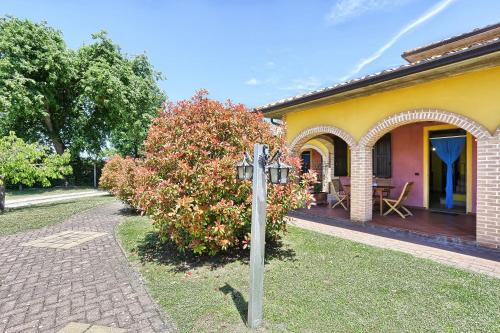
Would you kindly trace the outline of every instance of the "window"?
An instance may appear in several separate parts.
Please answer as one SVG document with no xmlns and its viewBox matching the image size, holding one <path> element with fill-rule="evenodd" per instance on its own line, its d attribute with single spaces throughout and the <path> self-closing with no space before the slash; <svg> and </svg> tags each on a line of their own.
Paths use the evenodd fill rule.
<svg viewBox="0 0 500 333">
<path fill-rule="evenodd" d="M 311 164 L 310 166 L 311 160 L 311 155 L 309 151 L 305 151 L 304 153 L 303 151 L 301 155 L 302 173 L 306 173 L 309 171 Z"/>
<path fill-rule="evenodd" d="M 377 177 L 384 178 L 391 178 L 391 135 L 392 134 L 388 133 L 378 140 L 374 146 L 373 151 L 373 175 Z"/>
<path fill-rule="evenodd" d="M 342 139 L 338 137 L 334 137 L 334 176 L 348 176 L 348 146 L 346 142 Z"/>
</svg>

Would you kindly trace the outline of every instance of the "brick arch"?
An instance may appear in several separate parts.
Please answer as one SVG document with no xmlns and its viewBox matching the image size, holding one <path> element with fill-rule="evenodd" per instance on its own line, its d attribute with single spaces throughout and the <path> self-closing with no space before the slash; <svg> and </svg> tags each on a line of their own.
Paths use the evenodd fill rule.
<svg viewBox="0 0 500 333">
<path fill-rule="evenodd" d="M 360 139 L 359 144 L 365 146 L 373 146 L 380 137 L 394 129 L 403 125 L 417 122 L 430 121 L 440 122 L 454 125 L 463 129 L 471 133 L 476 139 L 486 139 L 491 137 L 491 135 L 485 127 L 471 119 L 462 115 L 438 109 L 420 109 L 400 113 L 393 115 L 379 122 L 374 126 Z"/>
<path fill-rule="evenodd" d="M 332 126 L 319 126 L 306 129 L 301 132 L 293 139 L 289 145 L 292 151 L 297 152 L 306 142 L 319 135 L 324 134 L 332 134 L 341 138 L 351 147 L 356 145 L 356 141 L 350 134 L 343 130 L 339 128 Z"/>
</svg>

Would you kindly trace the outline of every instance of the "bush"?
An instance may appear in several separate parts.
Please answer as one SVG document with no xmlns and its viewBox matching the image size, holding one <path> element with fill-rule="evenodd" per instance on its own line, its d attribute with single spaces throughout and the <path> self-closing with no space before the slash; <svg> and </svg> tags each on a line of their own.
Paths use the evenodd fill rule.
<svg viewBox="0 0 500 333">
<path fill-rule="evenodd" d="M 207 253 L 211 255 L 233 247 L 247 248 L 250 240 L 251 210 L 251 181 L 236 181 L 234 165 L 242 158 L 244 151 L 250 151 L 255 143 L 267 143 L 272 153 L 280 147 L 284 153 L 284 160 L 293 166 L 290 183 L 286 185 L 268 185 L 268 209 L 266 235 L 267 241 L 276 241 L 286 229 L 287 211 L 301 207 L 310 199 L 307 189 L 312 179 L 299 178 L 300 159 L 288 155 L 283 136 L 274 135 L 269 123 L 264 122 L 261 114 L 251 113 L 242 105 L 229 102 L 224 104 L 207 98 L 206 92 L 201 91 L 190 100 L 167 104 L 158 118 L 154 120 L 145 143 L 145 158 L 143 166 L 136 168 L 135 176 L 129 176 L 129 169 L 135 165 L 131 159 L 120 160 L 116 158 L 107 164 L 103 173 L 125 172 L 126 176 L 123 182 L 120 177 L 110 176 L 101 180 L 101 184 L 108 184 L 119 195 L 129 196 L 135 190 L 134 202 L 151 217 L 163 241 L 172 240 L 181 251 L 191 251 L 198 254 Z"/>
<path fill-rule="evenodd" d="M 102 174 L 100 178 L 100 182 L 99 186 L 104 189 L 109 190 L 114 195 L 118 197 L 119 199 L 135 208 L 137 207 L 135 200 L 134 202 L 136 185 L 135 174 L 139 168 L 138 161 L 137 161 L 130 157 L 123 158 L 118 155 L 114 156 L 107 162 L 102 170 Z"/>
</svg>

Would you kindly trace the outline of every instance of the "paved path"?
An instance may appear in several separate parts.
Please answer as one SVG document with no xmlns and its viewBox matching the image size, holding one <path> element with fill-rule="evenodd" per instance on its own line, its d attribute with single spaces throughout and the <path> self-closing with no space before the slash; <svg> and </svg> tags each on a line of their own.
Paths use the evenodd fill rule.
<svg viewBox="0 0 500 333">
<path fill-rule="evenodd" d="M 377 235 L 366 232 L 354 230 L 329 224 L 325 221 L 318 220 L 305 220 L 297 217 L 293 217 L 291 224 L 302 228 L 334 236 L 377 247 L 395 250 L 411 254 L 418 257 L 430 259 L 444 264 L 471 271 L 481 273 L 500 278 L 500 262 L 494 258 L 500 258 L 500 252 L 497 257 L 493 250 L 491 258 L 483 258 L 454 251 L 435 247 Z"/>
<path fill-rule="evenodd" d="M 100 206 L 73 216 L 61 224 L 36 230 L 0 238 L 0 332 L 56 332 L 70 322 L 84 323 L 124 328 L 131 332 L 170 332 L 175 330 L 164 319 L 142 284 L 141 279 L 129 265 L 115 238 L 114 229 L 121 217 L 120 212 L 122 206 L 119 202 Z M 53 248 L 44 247 L 40 242 L 33 242 L 47 236 L 45 242 L 52 241 Z M 57 246 L 61 242 L 71 242 L 69 247 Z M 87 237 L 85 243 L 82 238 L 78 239 L 80 233 Z M 59 234 L 59 238 L 47 237 Z"/>
<path fill-rule="evenodd" d="M 5 208 L 18 208 L 33 205 L 45 203 L 64 201 L 74 199 L 89 197 L 101 196 L 108 195 L 108 192 L 96 190 L 89 190 L 91 191 L 86 191 L 54 195 L 32 195 L 28 196 L 18 199 L 12 199 L 6 200 Z"/>
</svg>

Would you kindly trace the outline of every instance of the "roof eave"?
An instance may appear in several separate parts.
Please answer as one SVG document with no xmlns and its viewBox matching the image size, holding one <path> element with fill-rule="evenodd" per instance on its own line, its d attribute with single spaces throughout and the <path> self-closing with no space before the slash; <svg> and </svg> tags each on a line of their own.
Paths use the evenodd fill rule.
<svg viewBox="0 0 500 333">
<path fill-rule="evenodd" d="M 267 115 L 279 110 L 318 100 L 380 83 L 431 70 L 437 68 L 442 67 L 500 51 L 500 39 L 490 44 L 483 46 L 469 49 L 463 52 L 459 52 L 446 55 L 424 62 L 413 65 L 414 66 L 405 67 L 381 74 L 373 77 L 369 77 L 327 90 L 320 92 L 300 97 L 271 106 L 260 108 L 256 108 L 255 111 L 260 112 Z"/>
</svg>

